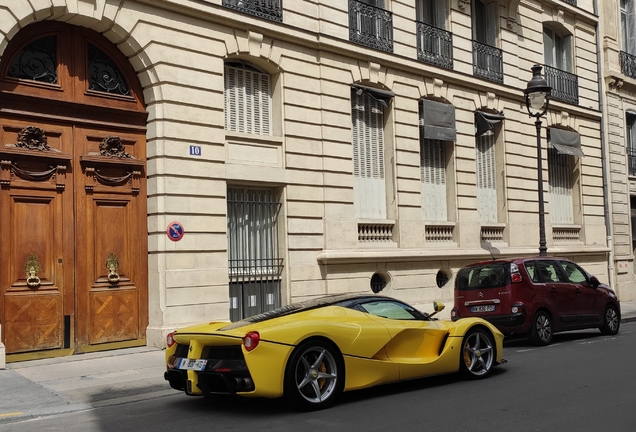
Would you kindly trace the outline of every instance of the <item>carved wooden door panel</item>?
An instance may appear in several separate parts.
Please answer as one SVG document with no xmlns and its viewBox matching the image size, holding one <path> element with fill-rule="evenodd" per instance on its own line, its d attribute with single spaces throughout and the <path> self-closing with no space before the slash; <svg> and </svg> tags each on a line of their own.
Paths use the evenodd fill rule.
<svg viewBox="0 0 636 432">
<path fill-rule="evenodd" d="M 71 343 L 71 320 L 74 304 L 73 186 L 66 178 L 71 175 L 72 128 L 53 124 L 42 125 L 40 130 L 22 122 L 0 119 L 0 206 L 3 216 L 0 221 L 0 314 L 7 354 L 37 350 L 69 348 Z"/>
<path fill-rule="evenodd" d="M 144 170 L 145 134 L 118 132 L 110 136 L 99 130 L 77 128 L 75 143 L 78 171 L 75 177 L 76 192 L 77 242 L 76 282 L 77 286 L 77 334 L 78 352 L 90 345 L 140 339 L 144 337 L 147 313 L 147 239 Z"/>
</svg>

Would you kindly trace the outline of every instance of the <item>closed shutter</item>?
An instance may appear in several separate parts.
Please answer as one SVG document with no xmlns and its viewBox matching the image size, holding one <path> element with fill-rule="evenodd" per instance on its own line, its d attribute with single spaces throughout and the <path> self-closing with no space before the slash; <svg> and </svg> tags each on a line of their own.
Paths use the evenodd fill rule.
<svg viewBox="0 0 636 432">
<path fill-rule="evenodd" d="M 421 138 L 420 143 L 420 153 L 422 205 L 426 220 L 431 221 L 447 221 L 447 197 L 446 174 L 446 165 L 445 144 L 443 141 L 426 139 Z"/>
<path fill-rule="evenodd" d="M 384 139 L 383 135 L 384 121 L 383 108 L 380 102 L 367 93 L 357 94 L 352 91 L 352 120 L 354 179 L 354 194 L 356 217 L 360 218 L 381 219 L 386 219 L 386 191 L 384 167 Z"/>
<path fill-rule="evenodd" d="M 550 148 L 548 151 L 548 164 L 549 186 L 551 209 L 551 220 L 553 224 L 573 224 L 572 176 L 572 156 L 558 153 L 556 149 Z"/>
<path fill-rule="evenodd" d="M 225 66 L 225 124 L 226 130 L 259 135 L 270 135 L 271 111 L 270 80 L 269 75 L 248 69 Z"/>
<path fill-rule="evenodd" d="M 477 191 L 478 211 L 480 222 L 498 222 L 497 209 L 496 170 L 495 159 L 495 143 L 493 131 L 488 131 L 477 138 L 476 152 L 477 178 Z"/>
</svg>

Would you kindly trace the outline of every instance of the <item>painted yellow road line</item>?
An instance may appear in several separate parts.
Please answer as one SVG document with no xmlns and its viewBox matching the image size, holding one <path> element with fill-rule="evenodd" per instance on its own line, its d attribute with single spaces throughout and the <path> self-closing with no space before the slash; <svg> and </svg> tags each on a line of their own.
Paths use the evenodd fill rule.
<svg viewBox="0 0 636 432">
<path fill-rule="evenodd" d="M 9 417 L 21 415 L 24 413 L 22 412 L 13 412 L 11 413 L 6 413 L 0 414 L 0 418 L 7 417 Z"/>
</svg>

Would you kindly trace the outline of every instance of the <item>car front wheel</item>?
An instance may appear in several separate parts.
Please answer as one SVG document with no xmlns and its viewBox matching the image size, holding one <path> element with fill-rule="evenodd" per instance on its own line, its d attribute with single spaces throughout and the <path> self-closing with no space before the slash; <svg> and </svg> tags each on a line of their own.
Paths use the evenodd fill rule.
<svg viewBox="0 0 636 432">
<path fill-rule="evenodd" d="M 620 325 L 620 315 L 616 307 L 610 304 L 606 307 L 603 320 L 603 324 L 600 328 L 601 332 L 606 335 L 614 335 L 618 333 Z"/>
<path fill-rule="evenodd" d="M 340 355 L 330 343 L 318 340 L 310 340 L 298 346 L 293 353 L 286 367 L 285 380 L 285 395 L 297 406 L 306 410 L 315 410 L 325 408 L 333 404 L 344 388 L 344 366 Z"/>
<path fill-rule="evenodd" d="M 539 346 L 549 345 L 552 341 L 553 335 L 553 328 L 550 315 L 543 311 L 539 311 L 535 316 L 529 334 L 529 338 L 532 344 Z"/>
<path fill-rule="evenodd" d="M 475 328 L 470 330 L 464 337 L 460 362 L 460 372 L 463 377 L 470 379 L 477 379 L 486 377 L 491 371 L 494 365 L 495 359 L 495 348 L 492 335 L 485 330 L 479 328 Z"/>
</svg>

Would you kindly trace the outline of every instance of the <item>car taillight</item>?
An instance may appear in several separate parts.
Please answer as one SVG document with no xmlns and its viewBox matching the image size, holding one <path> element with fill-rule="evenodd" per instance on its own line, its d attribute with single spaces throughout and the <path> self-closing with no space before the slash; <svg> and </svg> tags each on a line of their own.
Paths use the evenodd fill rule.
<svg viewBox="0 0 636 432">
<path fill-rule="evenodd" d="M 166 340 L 168 349 L 169 348 L 172 347 L 176 342 L 174 338 L 174 336 L 175 332 L 170 332 L 167 336 L 167 340 Z"/>
<path fill-rule="evenodd" d="M 243 344 L 248 352 L 251 351 L 257 347 L 260 341 L 260 336 L 258 332 L 254 331 L 246 334 L 243 339 Z"/>
<path fill-rule="evenodd" d="M 522 282 L 523 279 L 519 271 L 517 264 L 513 263 L 510 264 L 511 282 L 514 283 L 518 283 Z"/>
</svg>

